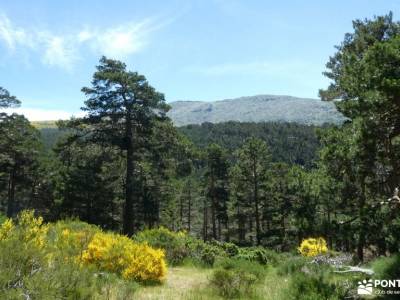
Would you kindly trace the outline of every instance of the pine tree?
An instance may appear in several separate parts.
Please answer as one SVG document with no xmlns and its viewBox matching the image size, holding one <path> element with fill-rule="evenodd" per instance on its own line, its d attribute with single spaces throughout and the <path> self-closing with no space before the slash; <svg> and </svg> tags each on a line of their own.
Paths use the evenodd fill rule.
<svg viewBox="0 0 400 300">
<path fill-rule="evenodd" d="M 115 147 L 123 151 L 125 158 L 125 180 L 124 184 L 125 198 L 123 221 L 123 232 L 128 235 L 132 235 L 134 231 L 134 209 L 138 201 L 136 188 L 140 183 L 135 182 L 135 178 L 139 178 L 140 169 L 137 165 L 141 149 L 145 144 L 155 120 L 164 118 L 168 107 L 165 103 L 164 96 L 151 87 L 144 76 L 135 72 L 127 71 L 124 63 L 102 57 L 96 71 L 93 76 L 92 87 L 85 87 L 81 90 L 88 96 L 83 109 L 86 113 L 85 117 L 79 120 L 72 121 L 77 126 L 83 125 L 88 132 L 87 137 L 98 144 Z"/>
</svg>

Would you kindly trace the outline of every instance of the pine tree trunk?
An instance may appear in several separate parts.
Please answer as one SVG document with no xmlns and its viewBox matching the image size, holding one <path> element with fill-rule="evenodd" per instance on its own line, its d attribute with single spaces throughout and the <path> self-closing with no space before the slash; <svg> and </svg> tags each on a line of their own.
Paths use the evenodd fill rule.
<svg viewBox="0 0 400 300">
<path fill-rule="evenodd" d="M 191 193 L 191 187 L 189 184 L 188 204 L 188 217 L 187 215 L 188 223 L 188 231 L 190 234 L 191 228 L 191 208 L 192 204 Z"/>
<path fill-rule="evenodd" d="M 182 230 L 183 227 L 183 198 L 181 194 L 180 199 L 180 203 L 179 201 L 180 207 L 180 226 Z"/>
<path fill-rule="evenodd" d="M 218 240 L 221 240 L 221 221 L 219 217 L 218 220 Z"/>
<path fill-rule="evenodd" d="M 127 153 L 126 158 L 126 175 L 125 198 L 124 216 L 123 225 L 123 233 L 129 236 L 132 236 L 134 232 L 134 215 L 133 211 L 134 201 L 134 178 L 133 174 L 134 170 L 134 160 L 133 137 L 133 133 L 131 117 L 131 110 L 128 108 L 127 112 L 125 128 L 126 150 Z"/>
<path fill-rule="evenodd" d="M 207 239 L 208 231 L 208 227 L 207 225 L 208 221 L 207 204 L 207 198 L 204 199 L 204 203 L 203 220 L 203 240 L 206 241 Z"/>
<path fill-rule="evenodd" d="M 211 212 L 212 224 L 212 228 L 213 238 L 216 239 L 217 239 L 216 217 L 216 206 L 215 187 L 215 180 L 214 175 L 212 170 L 211 179 L 211 184 L 210 188 L 211 192 Z"/>
<path fill-rule="evenodd" d="M 365 185 L 366 184 L 362 183 L 362 189 L 361 194 L 359 200 L 359 216 L 360 220 L 359 237 L 357 244 L 357 254 L 358 258 L 362 263 L 364 260 L 364 254 L 363 249 L 365 245 L 365 232 L 367 223 L 365 219 L 365 207 L 364 209 L 365 203 Z"/>
<path fill-rule="evenodd" d="M 10 173 L 9 179 L 8 192 L 7 214 L 7 217 L 13 217 L 13 216 L 15 212 L 15 191 L 16 181 L 15 183 L 16 177 L 16 167 L 14 166 Z"/>
<path fill-rule="evenodd" d="M 257 245 L 260 245 L 261 243 L 261 235 L 259 209 L 258 189 L 258 176 L 256 168 L 256 162 L 257 161 L 253 160 L 253 164 L 254 184 L 254 190 L 253 188 L 254 193 L 253 197 L 255 206 L 256 229 L 256 241 Z"/>
</svg>

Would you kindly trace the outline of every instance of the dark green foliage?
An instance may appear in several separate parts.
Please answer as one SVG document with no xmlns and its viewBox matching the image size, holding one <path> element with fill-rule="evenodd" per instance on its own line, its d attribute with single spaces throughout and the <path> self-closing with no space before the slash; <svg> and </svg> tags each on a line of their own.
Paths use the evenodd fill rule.
<svg viewBox="0 0 400 300">
<path fill-rule="evenodd" d="M 56 167 L 57 169 L 58 180 L 55 190 L 58 199 L 53 213 L 57 212 L 57 218 L 75 217 L 92 224 L 100 225 L 104 228 L 117 230 L 121 228 L 119 225 L 121 210 L 118 206 L 120 191 L 119 179 L 122 176 L 121 171 L 115 168 L 116 164 L 121 161 L 116 151 L 111 149 L 105 149 L 99 145 L 83 142 L 79 140 L 72 143 L 67 139 L 60 142 L 55 149 L 56 156 L 59 163 Z"/>
<path fill-rule="evenodd" d="M 373 277 L 375 278 L 373 279 L 390 280 L 400 279 L 400 254 L 396 254 L 389 257 L 385 257 L 379 258 L 373 262 L 372 267 L 375 273 Z M 399 295 L 397 294 L 386 294 L 383 299 L 398 299 Z M 400 288 L 398 285 L 396 288 L 387 288 L 386 290 L 390 290 L 394 291 L 399 294 Z M 384 287 L 380 289 L 385 290 Z"/>
<path fill-rule="evenodd" d="M 390 14 L 369 19 L 353 21 L 353 32 L 346 34 L 343 42 L 337 47 L 337 51 L 328 61 L 325 75 L 332 81 L 328 88 L 319 92 L 324 100 L 341 99 L 335 103 L 338 108 L 349 120 L 343 127 L 330 131 L 324 139 L 321 157 L 329 175 L 340 182 L 338 194 L 341 194 L 343 210 L 347 220 L 345 224 L 351 224 L 349 236 L 345 238 L 346 248 L 353 248 L 351 239 L 356 239 L 358 258 L 361 262 L 364 258 L 364 249 L 369 242 L 376 244 L 381 254 L 385 253 L 386 246 L 383 238 L 376 238 L 378 229 L 382 227 L 379 223 L 382 217 L 377 217 L 381 212 L 377 205 L 378 199 L 385 199 L 398 185 L 400 177 L 399 156 L 400 145 L 398 142 L 400 134 L 400 125 L 397 112 L 400 111 L 399 67 L 400 55 L 398 50 L 400 45 L 399 39 L 400 23 L 393 20 L 394 15 Z"/>
<path fill-rule="evenodd" d="M 318 300 L 322 299 L 331 300 L 336 300 L 345 299 L 348 295 L 348 290 L 343 286 L 339 284 L 332 283 L 326 273 L 327 272 L 321 271 L 316 271 L 316 273 L 306 273 L 299 272 L 292 276 L 289 286 L 287 290 L 287 299 L 300 300 Z"/>
<path fill-rule="evenodd" d="M 386 279 L 395 278 L 397 279 L 400 275 L 400 254 L 396 254 L 389 257 L 383 257 L 378 259 L 374 261 L 373 266 L 377 278 Z"/>
<path fill-rule="evenodd" d="M 208 239 L 208 223 L 211 222 L 211 235 L 213 239 L 222 239 L 222 230 L 225 229 L 225 235 L 227 234 L 228 222 L 229 181 L 229 167 L 226 150 L 216 144 L 212 144 L 207 147 L 206 152 L 205 191 L 206 197 L 204 203 L 203 237 L 204 240 Z"/>
<path fill-rule="evenodd" d="M 278 254 L 275 252 L 262 247 L 241 247 L 240 249 L 239 247 L 239 252 L 236 257 L 241 259 L 245 259 L 250 261 L 257 262 L 262 265 L 273 264 L 271 265 L 276 265 L 279 259 Z"/>
<path fill-rule="evenodd" d="M 61 130 L 56 127 L 44 127 L 39 129 L 41 135 L 41 139 L 46 150 L 50 151 L 51 150 L 56 146 L 57 142 L 69 133 L 67 130 Z"/>
<path fill-rule="evenodd" d="M 220 242 L 216 240 L 211 241 L 211 244 L 220 247 L 225 252 L 228 257 L 232 257 L 237 256 L 240 252 L 240 248 L 236 244 L 228 242 Z"/>
<path fill-rule="evenodd" d="M 186 135 L 195 145 L 201 148 L 205 148 L 210 144 L 215 143 L 228 150 L 228 153 L 232 153 L 242 146 L 244 140 L 250 137 L 256 137 L 266 142 L 271 151 L 272 159 L 273 162 L 284 162 L 290 164 L 298 164 L 306 166 L 308 168 L 312 166 L 313 162 L 316 158 L 316 152 L 319 147 L 319 142 L 314 129 L 321 127 L 302 125 L 295 123 L 278 123 L 268 122 L 264 123 L 228 122 L 217 124 L 205 123 L 201 125 L 188 125 L 179 128 L 179 131 Z"/>
<path fill-rule="evenodd" d="M 13 216 L 21 209 L 28 206 L 30 203 L 34 203 L 34 196 L 33 192 L 41 182 L 39 170 L 40 156 L 41 147 L 38 130 L 35 129 L 24 116 L 15 114 L 9 115 L 0 112 L 0 198 L 5 200 L 0 202 L 8 216 Z"/>
<path fill-rule="evenodd" d="M 87 141 L 95 144 L 121 150 L 125 157 L 124 163 L 125 183 L 123 187 L 124 192 L 123 230 L 124 234 L 133 235 L 135 228 L 134 222 L 136 209 L 135 204 L 139 203 L 138 194 L 142 195 L 146 202 L 153 204 L 152 195 L 147 192 L 148 187 L 143 176 L 142 166 L 137 165 L 143 150 L 155 150 L 151 140 L 151 133 L 157 121 L 165 121 L 165 114 L 168 109 L 163 94 L 159 93 L 151 86 L 143 75 L 128 70 L 123 62 L 102 57 L 93 75 L 92 86 L 82 88 L 82 92 L 87 96 L 83 110 L 87 113 L 84 118 L 72 120 L 66 125 L 80 131 L 78 136 L 85 136 Z M 142 176 L 135 176 L 135 171 Z M 153 205 L 151 209 L 157 209 Z M 141 188 L 137 189 L 138 184 Z"/>
<path fill-rule="evenodd" d="M 2 87 L 0 87 L 0 109 L 5 108 L 13 107 L 17 107 L 20 105 L 20 101 L 14 96 L 9 93 L 9 91 Z"/>
</svg>

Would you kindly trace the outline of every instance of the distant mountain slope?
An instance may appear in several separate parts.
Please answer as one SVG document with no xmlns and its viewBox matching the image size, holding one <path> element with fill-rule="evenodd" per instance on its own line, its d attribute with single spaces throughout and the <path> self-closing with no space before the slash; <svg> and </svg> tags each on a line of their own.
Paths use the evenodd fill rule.
<svg viewBox="0 0 400 300">
<path fill-rule="evenodd" d="M 217 123 L 229 121 L 254 122 L 266 122 L 270 121 L 285 122 L 296 122 L 302 124 L 309 124 L 320 125 L 324 123 L 340 123 L 345 119 L 336 109 L 334 103 L 326 102 L 316 99 L 299 98 L 288 96 L 262 95 L 256 95 L 258 96 L 244 97 L 211 102 L 193 101 L 178 101 L 170 103 L 172 109 L 167 113 L 176 126 L 180 126 L 190 124 L 200 124 L 206 122 Z"/>
</svg>

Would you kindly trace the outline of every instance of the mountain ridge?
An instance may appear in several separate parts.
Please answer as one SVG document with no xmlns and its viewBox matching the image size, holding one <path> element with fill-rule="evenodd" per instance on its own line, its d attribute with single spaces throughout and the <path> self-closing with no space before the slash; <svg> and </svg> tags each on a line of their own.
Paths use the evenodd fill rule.
<svg viewBox="0 0 400 300">
<path fill-rule="evenodd" d="M 171 109 L 167 114 L 173 121 L 176 126 L 182 126 L 192 124 L 199 124 L 207 122 L 214 123 L 218 123 L 230 121 L 249 122 L 294 122 L 302 124 L 306 124 L 321 125 L 325 123 L 341 124 L 345 119 L 337 110 L 334 103 L 311 98 L 305 98 L 283 95 L 266 95 L 246 96 L 235 98 L 212 101 L 199 101 L 181 100 L 170 102 Z"/>
</svg>

